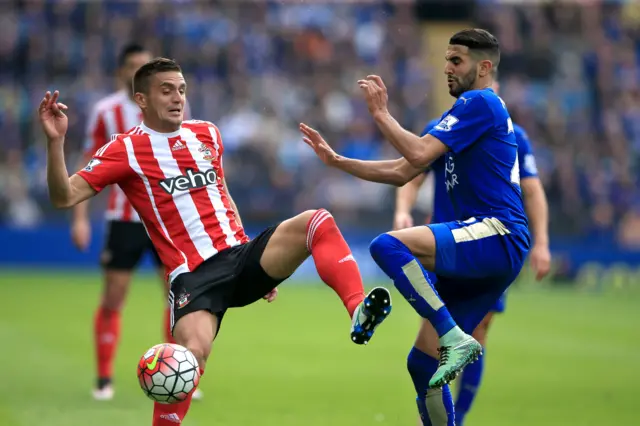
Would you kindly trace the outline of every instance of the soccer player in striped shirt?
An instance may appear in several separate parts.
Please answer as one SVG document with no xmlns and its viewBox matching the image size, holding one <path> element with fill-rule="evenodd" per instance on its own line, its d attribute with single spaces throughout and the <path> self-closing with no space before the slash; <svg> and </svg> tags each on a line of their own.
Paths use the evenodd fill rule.
<svg viewBox="0 0 640 426">
<path fill-rule="evenodd" d="M 110 190 L 107 208 L 105 215 L 107 232 L 105 238 L 105 244 L 100 258 L 104 279 L 104 286 L 99 306 L 94 317 L 94 338 L 96 354 L 97 382 L 92 396 L 97 400 L 109 400 L 113 398 L 114 390 L 112 379 L 113 365 L 121 330 L 121 312 L 134 271 L 145 253 L 149 253 L 163 276 L 162 263 L 137 213 L 123 192 L 117 185 L 112 185 Z M 141 111 L 133 99 L 131 81 L 136 71 L 153 57 L 151 53 L 139 44 L 132 43 L 124 47 L 119 55 L 117 76 L 121 87 L 118 91 L 107 96 L 96 103 L 89 116 L 83 154 L 77 169 L 84 167 L 90 160 L 96 151 L 105 145 L 113 134 L 121 134 L 138 125 L 142 119 Z M 88 212 L 89 200 L 74 207 L 71 228 L 72 241 L 79 250 L 86 250 L 91 240 L 91 229 Z M 170 308 L 165 309 L 164 333 L 166 342 L 173 342 L 170 327 Z M 168 282 L 162 279 L 165 295 L 169 290 Z M 199 388 L 194 394 L 194 400 L 202 397 Z"/>
<path fill-rule="evenodd" d="M 157 58 L 142 66 L 133 77 L 134 100 L 143 113 L 143 122 L 125 134 L 114 135 L 110 143 L 99 149 L 84 169 L 69 177 L 64 160 L 63 147 L 67 126 L 66 107 L 58 102 L 59 92 L 46 93 L 39 107 L 40 120 L 47 139 L 47 177 L 51 201 L 57 208 L 69 208 L 95 195 L 109 185 L 118 184 L 140 216 L 165 267 L 171 286 L 169 299 L 172 309 L 173 336 L 177 342 L 191 350 L 196 357 L 203 372 L 224 315 L 228 308 L 245 306 L 263 298 L 273 302 L 277 294 L 277 286 L 293 273 L 310 255 L 321 279 L 338 294 L 351 318 L 350 338 L 357 344 L 366 344 L 391 310 L 390 293 L 382 287 L 375 288 L 365 295 L 358 267 L 331 214 L 323 209 L 307 211 L 266 229 L 252 240 L 246 235 L 238 212 L 226 184 L 223 166 L 224 144 L 217 127 L 208 121 L 183 121 L 187 86 L 179 66 L 171 59 Z M 185 418 L 192 396 L 177 404 L 154 404 L 153 426 L 173 426 Z M 302 317 L 299 326 L 303 329 L 316 320 Z"/>
</svg>

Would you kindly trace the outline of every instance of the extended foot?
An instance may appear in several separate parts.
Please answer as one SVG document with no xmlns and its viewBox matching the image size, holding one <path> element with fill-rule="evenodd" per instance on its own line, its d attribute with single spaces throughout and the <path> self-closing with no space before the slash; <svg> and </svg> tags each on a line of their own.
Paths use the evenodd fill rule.
<svg viewBox="0 0 640 426">
<path fill-rule="evenodd" d="M 390 293 L 386 288 L 380 287 L 376 287 L 370 291 L 361 304 L 356 309 L 352 317 L 351 336 L 352 341 L 357 344 L 367 344 L 373 335 L 376 328 L 384 321 L 392 310 Z"/>
<path fill-rule="evenodd" d="M 482 346 L 471 336 L 465 334 L 463 338 L 449 346 L 443 346 L 438 349 L 440 356 L 439 366 L 429 382 L 430 388 L 440 388 L 452 381 L 458 376 L 467 365 L 478 359 L 482 352 Z"/>
<path fill-rule="evenodd" d="M 93 398 L 98 401 L 107 401 L 112 400 L 114 395 L 114 391 L 113 386 L 110 379 L 99 379 L 96 388 L 92 392 Z"/>
</svg>

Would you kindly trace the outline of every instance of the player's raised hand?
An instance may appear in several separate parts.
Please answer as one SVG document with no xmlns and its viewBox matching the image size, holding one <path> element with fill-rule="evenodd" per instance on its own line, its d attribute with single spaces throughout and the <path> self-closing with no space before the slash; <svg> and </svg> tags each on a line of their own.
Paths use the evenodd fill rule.
<svg viewBox="0 0 640 426">
<path fill-rule="evenodd" d="M 272 289 L 267 295 L 263 296 L 263 299 L 268 300 L 266 301 L 270 303 L 273 302 L 277 297 L 278 293 L 278 289 L 276 288 Z"/>
<path fill-rule="evenodd" d="M 334 151 L 317 131 L 303 123 L 298 127 L 304 136 L 303 141 L 312 148 L 319 158 L 327 165 L 331 166 L 337 162 L 340 156 Z"/>
<path fill-rule="evenodd" d="M 551 265 L 551 255 L 549 249 L 546 245 L 534 245 L 530 253 L 530 258 L 531 266 L 535 274 L 536 280 L 540 281 L 543 278 L 549 273 Z"/>
<path fill-rule="evenodd" d="M 59 92 L 55 91 L 52 95 L 50 91 L 47 91 L 39 106 L 38 111 L 39 118 L 44 132 L 49 141 L 63 138 L 67 132 L 68 124 L 68 120 L 63 111 L 69 108 L 65 105 L 58 102 Z"/>
<path fill-rule="evenodd" d="M 388 111 L 387 107 L 388 101 L 388 95 L 386 86 L 380 77 L 376 75 L 370 75 L 365 78 L 367 79 L 358 80 L 358 84 L 364 94 L 370 114 L 374 116 L 378 114 L 386 114 Z"/>
</svg>

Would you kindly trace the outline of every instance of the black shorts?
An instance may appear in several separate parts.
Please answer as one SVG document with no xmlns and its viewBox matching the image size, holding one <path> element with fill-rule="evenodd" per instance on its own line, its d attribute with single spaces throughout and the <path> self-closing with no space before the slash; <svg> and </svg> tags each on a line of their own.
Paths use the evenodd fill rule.
<svg viewBox="0 0 640 426">
<path fill-rule="evenodd" d="M 206 260 L 193 271 L 181 274 L 172 281 L 169 297 L 169 304 L 172 308 L 171 329 L 181 317 L 192 312 L 205 310 L 217 316 L 219 327 L 225 312 L 228 308 L 245 306 L 259 300 L 287 278 L 275 279 L 267 275 L 260 264 L 260 260 L 268 242 L 278 225 L 266 229 L 254 239 L 247 243 L 232 247 L 221 252 Z"/>
<path fill-rule="evenodd" d="M 149 251 L 153 257 L 154 263 L 159 267 L 163 267 L 160 259 L 151 241 L 143 224 L 139 222 L 109 221 L 107 224 L 107 233 L 105 241 L 105 245 L 101 257 L 101 265 L 106 269 L 124 270 L 129 271 L 135 269 L 145 253 Z"/>
</svg>

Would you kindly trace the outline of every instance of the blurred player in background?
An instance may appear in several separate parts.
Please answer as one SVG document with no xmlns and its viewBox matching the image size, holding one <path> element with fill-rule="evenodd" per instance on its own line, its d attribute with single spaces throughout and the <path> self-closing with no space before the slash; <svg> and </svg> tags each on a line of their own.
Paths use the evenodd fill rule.
<svg viewBox="0 0 640 426">
<path fill-rule="evenodd" d="M 514 123 L 514 130 L 518 146 L 518 161 L 520 173 L 520 185 L 534 243 L 530 253 L 530 262 L 538 281 L 547 275 L 550 269 L 551 258 L 549 248 L 548 225 L 548 208 L 544 189 L 538 176 L 535 160 L 529 139 L 524 129 Z M 425 181 L 428 173 L 434 172 L 434 197 L 431 223 L 444 223 L 455 219 L 455 213 L 447 192 L 444 158 L 441 157 L 430 165 L 428 170 L 397 190 L 396 203 L 394 218 L 394 231 L 414 226 L 411 212 L 417 199 L 418 191 Z M 462 426 L 466 415 L 470 409 L 480 385 L 484 368 L 484 353 L 477 361 L 465 367 L 457 387 L 458 393 L 455 403 L 455 415 L 456 425 Z M 504 313 L 506 298 L 506 292 L 472 333 L 473 337 L 482 344 L 486 352 L 486 338 L 494 313 Z M 421 136 L 428 134 L 440 121 L 434 119 L 424 129 Z M 497 94 L 499 89 L 498 83 L 494 82 L 493 89 Z"/>
<path fill-rule="evenodd" d="M 456 214 L 453 221 L 392 231 L 378 236 L 370 245 L 371 255 L 378 265 L 394 282 L 395 286 L 424 320 L 417 340 L 408 357 L 407 366 L 416 390 L 418 410 L 425 425 L 448 426 L 454 424 L 454 405 L 448 383 L 481 354 L 483 346 L 470 335 L 519 274 L 530 247 L 530 235 L 521 195 L 516 136 L 506 105 L 491 88 L 500 60 L 500 48 L 497 39 L 484 29 L 467 29 L 452 35 L 445 54 L 449 93 L 457 99 L 452 108 L 443 114 L 438 124 L 422 138 L 403 129 L 387 110 L 388 94 L 381 78 L 373 75 L 358 81 L 375 122 L 385 137 L 402 155 L 400 159 L 384 161 L 362 161 L 343 157 L 335 153 L 319 133 L 304 124 L 299 125 L 305 141 L 326 164 L 365 180 L 402 186 L 424 172 L 434 161 L 444 156 L 445 183 Z"/>
<path fill-rule="evenodd" d="M 125 134 L 114 135 L 111 142 L 99 149 L 84 169 L 69 177 L 64 160 L 63 144 L 68 124 L 64 105 L 57 102 L 59 94 L 47 92 L 39 107 L 40 120 L 47 139 L 47 177 L 51 201 L 57 208 L 69 208 L 95 195 L 109 185 L 118 184 L 139 213 L 165 267 L 171 286 L 169 298 L 174 339 L 195 354 L 202 374 L 226 309 L 245 306 L 263 298 L 272 301 L 276 298 L 278 285 L 292 275 L 310 255 L 321 279 L 338 294 L 351 318 L 350 337 L 357 344 L 366 344 L 391 310 L 390 293 L 384 288 L 374 288 L 366 297 L 357 264 L 332 215 L 324 209 L 310 210 L 266 229 L 252 240 L 248 238 L 226 184 L 222 159 L 224 145 L 218 129 L 210 122 L 194 120 L 183 121 L 187 86 L 179 66 L 171 59 L 157 58 L 142 66 L 133 78 L 134 100 L 143 113 L 143 122 Z M 191 394 L 185 401 L 175 404 L 154 404 L 153 426 L 173 426 L 182 422 L 190 406 Z M 319 318 L 296 318 L 304 334 L 307 325 L 323 320 Z"/>
<path fill-rule="evenodd" d="M 105 246 L 101 256 L 101 263 L 104 275 L 104 288 L 100 303 L 94 319 L 94 336 L 97 360 L 97 385 L 93 392 L 95 400 L 111 400 L 114 394 L 113 381 L 113 367 L 115 355 L 120 336 L 120 321 L 121 313 L 132 277 L 133 272 L 146 252 L 150 253 L 154 262 L 160 270 L 165 293 L 168 294 L 169 286 L 163 278 L 162 264 L 137 213 L 121 189 L 115 184 L 110 190 L 107 210 L 105 216 L 107 221 L 106 228 Z M 117 78 L 121 89 L 99 101 L 92 110 L 88 124 L 84 151 L 77 168 L 84 167 L 96 151 L 108 142 L 112 134 L 121 134 L 138 125 L 142 120 L 142 114 L 133 99 L 132 80 L 136 71 L 153 57 L 142 45 L 130 44 L 125 46 L 119 56 Z M 89 200 L 76 206 L 73 210 L 71 234 L 74 245 L 83 251 L 87 249 L 91 236 L 91 228 L 89 216 Z M 167 342 L 173 342 L 169 327 L 170 311 L 168 307 L 165 312 L 165 338 Z M 194 396 L 197 400 L 202 394 L 197 390 Z"/>
</svg>

